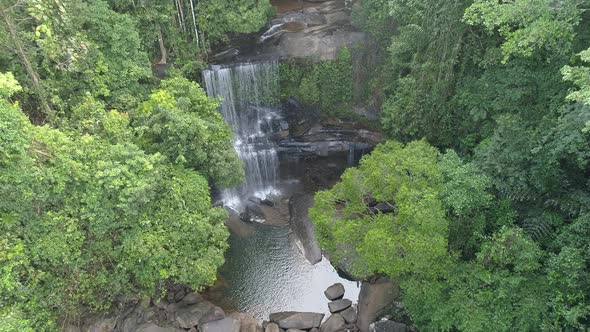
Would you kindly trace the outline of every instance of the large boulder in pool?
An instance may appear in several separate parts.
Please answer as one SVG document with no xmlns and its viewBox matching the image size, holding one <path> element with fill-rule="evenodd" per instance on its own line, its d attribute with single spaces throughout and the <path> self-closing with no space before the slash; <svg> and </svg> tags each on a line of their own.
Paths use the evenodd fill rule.
<svg viewBox="0 0 590 332">
<path fill-rule="evenodd" d="M 319 327 L 325 315 L 320 313 L 306 312 L 280 312 L 270 314 L 270 321 L 277 324 L 280 328 L 285 329 L 303 329 L 301 330 L 311 329 L 315 327 Z"/>
<path fill-rule="evenodd" d="M 327 288 L 324 292 L 324 294 L 328 299 L 332 301 L 343 298 L 343 297 L 345 293 L 345 289 L 342 283 L 335 283 Z"/>
<path fill-rule="evenodd" d="M 289 222 L 290 226 L 298 240 L 301 242 L 305 256 L 310 263 L 315 264 L 322 260 L 322 254 L 321 249 L 316 239 L 313 224 L 309 218 L 308 213 L 309 208 L 314 205 L 313 195 L 305 194 L 294 194 L 289 201 L 289 209 L 290 217 Z"/>
<path fill-rule="evenodd" d="M 347 299 L 339 299 L 328 303 L 328 306 L 331 313 L 334 313 L 342 311 L 352 306 L 352 301 L 351 301 Z"/>
</svg>

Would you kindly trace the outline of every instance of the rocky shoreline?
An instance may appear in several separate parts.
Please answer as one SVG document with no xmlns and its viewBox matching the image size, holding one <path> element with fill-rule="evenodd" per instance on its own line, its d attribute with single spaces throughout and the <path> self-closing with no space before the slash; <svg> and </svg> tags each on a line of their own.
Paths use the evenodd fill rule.
<svg viewBox="0 0 590 332">
<path fill-rule="evenodd" d="M 381 287 L 377 293 L 364 293 L 373 297 L 374 301 L 370 298 L 359 299 L 359 305 L 354 305 L 350 299 L 344 298 L 345 290 L 342 284 L 337 283 L 325 289 L 324 294 L 329 301 L 328 306 L 331 314 L 326 318 L 324 313 L 287 311 L 270 314 L 268 320 L 260 322 L 249 314 L 237 312 L 227 313 L 218 306 L 186 288 L 170 289 L 165 298 L 154 301 L 149 298 L 129 303 L 118 315 L 95 317 L 86 321 L 81 327 L 69 325 L 63 331 L 72 332 L 187 332 L 327 332 L 408 332 L 416 330 L 405 324 L 385 319 L 368 324 L 368 319 L 377 319 L 375 309 L 383 310 L 383 298 L 387 296 L 387 290 Z M 381 307 L 367 310 L 369 303 L 376 304 Z M 389 299 L 385 305 L 391 305 Z"/>
</svg>

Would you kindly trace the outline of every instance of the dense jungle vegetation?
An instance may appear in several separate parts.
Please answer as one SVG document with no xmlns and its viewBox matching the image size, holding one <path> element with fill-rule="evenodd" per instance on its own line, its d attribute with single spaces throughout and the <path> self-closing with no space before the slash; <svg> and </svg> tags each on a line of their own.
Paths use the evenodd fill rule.
<svg viewBox="0 0 590 332">
<path fill-rule="evenodd" d="M 513 1 L 479 0 L 432 1 L 428 0 L 365 0 L 354 18 L 372 38 L 370 74 L 368 100 L 381 109 L 381 126 L 391 140 L 380 145 L 355 168 L 348 169 L 334 188 L 317 194 L 312 214 L 322 246 L 331 254 L 332 261 L 344 266 L 359 276 L 386 275 L 400 282 L 407 311 L 418 327 L 430 331 L 581 331 L 590 329 L 590 48 L 590 2 L 582 1 L 517 0 Z M 388 202 L 395 213 L 381 214 L 370 208 L 370 201 Z"/>
<path fill-rule="evenodd" d="M 5 0 L 0 2 L 0 242 L 0 331 L 50 331 L 59 329 L 64 323 L 75 323 L 88 314 L 107 311 L 126 297 L 156 294 L 164 283 L 170 281 L 189 285 L 198 290 L 214 281 L 226 248 L 225 210 L 211 207 L 209 180 L 228 186 L 243 181 L 242 165 L 231 144 L 232 133 L 217 109 L 219 101 L 209 98 L 199 85 L 185 77 L 196 78 L 195 70 L 203 67 L 208 45 L 225 40 L 230 33 L 258 31 L 272 12 L 269 3 L 262 1 L 147 1 Z M 151 76 L 150 62 L 163 63 L 175 61 L 166 80 L 159 82 Z"/>
<path fill-rule="evenodd" d="M 406 309 L 416 326 L 426 331 L 582 331 L 590 328 L 590 9 L 589 0 L 448 0 L 362 0 L 352 13 L 356 24 L 368 35 L 363 50 L 343 50 L 335 61 L 298 66 L 290 64 L 281 66 L 281 97 L 293 96 L 329 115 L 348 116 L 347 108 L 356 102 L 380 111 L 382 129 L 388 138 L 356 167 L 348 169 L 334 188 L 318 193 L 311 213 L 321 243 L 334 261 L 358 276 L 386 275 L 400 284 Z M 0 0 L 0 331 L 52 331 L 91 314 L 107 312 L 129 297 L 157 296 L 166 282 L 183 283 L 198 291 L 213 282 L 227 246 L 226 211 L 210 206 L 210 184 L 230 186 L 244 181 L 242 166 L 231 144 L 231 131 L 217 110 L 219 101 L 209 98 L 196 81 L 213 46 L 225 43 L 234 34 L 260 31 L 274 12 L 267 0 L 176 0 L 172 1 L 74 0 Z M 152 77 L 150 64 L 171 64 L 163 81 Z M 381 213 L 370 208 L 372 200 L 393 206 L 393 213 Z M 364 73 L 362 85 L 355 82 L 358 72 Z"/>
</svg>

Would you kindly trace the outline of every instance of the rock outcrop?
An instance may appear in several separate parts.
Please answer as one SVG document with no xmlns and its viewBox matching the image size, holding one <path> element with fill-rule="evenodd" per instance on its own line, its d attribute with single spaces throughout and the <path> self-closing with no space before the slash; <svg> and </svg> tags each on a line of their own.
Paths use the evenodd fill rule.
<svg viewBox="0 0 590 332">
<path fill-rule="evenodd" d="M 315 7 L 301 9 L 282 14 L 272 21 L 269 28 L 260 38 L 260 43 L 265 44 L 264 53 L 270 53 L 282 59 L 311 58 L 319 60 L 333 60 L 341 48 L 346 47 L 351 48 L 361 43 L 365 38 L 364 34 L 351 25 L 351 9 L 346 5 L 346 1 L 334 1 L 325 1 Z"/>
<path fill-rule="evenodd" d="M 320 313 L 304 312 L 280 312 L 278 313 L 274 313 L 270 315 L 270 321 L 277 324 L 280 328 L 285 329 L 311 329 L 315 327 L 319 327 L 325 315 Z"/>
<path fill-rule="evenodd" d="M 411 330 L 409 328 L 406 324 L 389 320 L 381 320 L 383 321 L 376 322 L 370 325 L 369 331 L 372 332 L 407 332 Z"/>
<path fill-rule="evenodd" d="M 380 133 L 370 130 L 362 124 L 352 121 L 344 121 L 335 117 L 321 117 L 318 111 L 304 107 L 294 99 L 289 99 L 282 105 L 289 127 L 288 136 L 274 136 L 273 139 L 277 145 L 277 152 L 281 155 L 288 155 L 292 158 L 298 156 L 302 157 L 315 156 L 324 157 L 339 154 L 347 154 L 352 158 L 351 162 L 362 154 L 368 152 L 384 139 Z"/>
<path fill-rule="evenodd" d="M 343 330 L 346 326 L 346 324 L 343 318 L 343 317 L 338 314 L 332 314 L 321 326 L 321 331 L 324 332 L 339 332 Z"/>
<path fill-rule="evenodd" d="M 199 325 L 199 331 L 202 332 L 240 332 L 240 321 L 231 317 L 226 317 L 225 319 L 212 321 Z"/>
<path fill-rule="evenodd" d="M 293 232 L 302 245 L 303 253 L 307 260 L 312 264 L 316 264 L 322 260 L 322 252 L 316 239 L 313 224 L 308 215 L 309 208 L 313 206 L 313 196 L 306 194 L 294 194 L 289 201 L 289 208 L 290 216 L 289 223 Z"/>
<path fill-rule="evenodd" d="M 344 310 L 348 308 L 352 305 L 352 301 L 347 299 L 339 299 L 328 303 L 328 306 L 331 313 L 337 313 Z"/>
<path fill-rule="evenodd" d="M 361 332 L 369 332 L 369 328 L 370 324 L 376 321 L 378 317 L 387 307 L 391 306 L 400 293 L 399 287 L 387 279 L 382 278 L 373 283 L 368 283 L 364 282 L 361 287 L 361 291 L 359 295 L 358 306 L 358 314 L 357 325 Z"/>
<path fill-rule="evenodd" d="M 327 288 L 324 292 L 324 296 L 325 295 L 327 299 L 332 301 L 337 300 L 343 298 L 344 294 L 345 294 L 345 290 L 344 286 L 340 283 L 336 283 Z"/>
</svg>

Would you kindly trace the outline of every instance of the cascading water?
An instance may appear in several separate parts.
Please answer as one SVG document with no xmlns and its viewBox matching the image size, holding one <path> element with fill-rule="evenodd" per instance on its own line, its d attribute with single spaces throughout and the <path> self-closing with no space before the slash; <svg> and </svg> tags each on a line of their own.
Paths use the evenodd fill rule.
<svg viewBox="0 0 590 332">
<path fill-rule="evenodd" d="M 279 164 L 276 149 L 269 137 L 272 133 L 287 129 L 288 125 L 283 120 L 277 107 L 279 91 L 279 76 L 278 63 L 275 61 L 259 63 L 247 63 L 228 66 L 213 66 L 203 72 L 203 76 L 207 93 L 212 97 L 221 98 L 221 105 L 220 110 L 226 121 L 232 128 L 235 134 L 234 141 L 234 146 L 245 167 L 246 183 L 236 188 L 222 190 L 222 198 L 224 205 L 238 210 L 242 209 L 242 202 L 250 197 L 256 197 L 263 199 L 270 195 L 278 194 L 277 185 Z"/>
<path fill-rule="evenodd" d="M 343 284 L 348 298 L 357 299 L 360 290 L 356 283 L 342 279 L 326 258 L 313 266 L 302 253 L 305 245 L 288 226 L 290 217 L 281 213 L 281 209 L 286 207 L 283 199 L 278 199 L 265 220 L 266 225 L 242 222 L 237 214 L 230 216 L 226 223 L 231 230 L 225 264 L 219 269 L 220 279 L 226 280 L 219 288 L 210 290 L 207 297 L 227 310 L 246 312 L 261 320 L 268 319 L 270 312 L 291 311 L 308 311 L 329 313 L 327 302 L 323 292 L 328 286 L 338 282 Z M 236 64 L 229 66 L 213 66 L 203 74 L 206 89 L 209 96 L 222 99 L 220 111 L 235 133 L 234 140 L 235 149 L 245 165 L 246 183 L 238 188 L 222 190 L 221 195 L 224 205 L 240 212 L 249 206 L 248 200 L 253 196 L 263 199 L 267 196 L 289 197 L 296 192 L 304 192 L 304 187 L 299 181 L 303 176 L 286 166 L 286 174 L 281 174 L 282 181 L 279 185 L 279 164 L 277 150 L 271 138 L 284 137 L 289 128 L 278 107 L 279 91 L 278 62 Z M 354 158 L 354 151 L 350 151 L 350 158 Z M 292 164 L 293 168 L 300 170 L 299 166 Z"/>
</svg>

